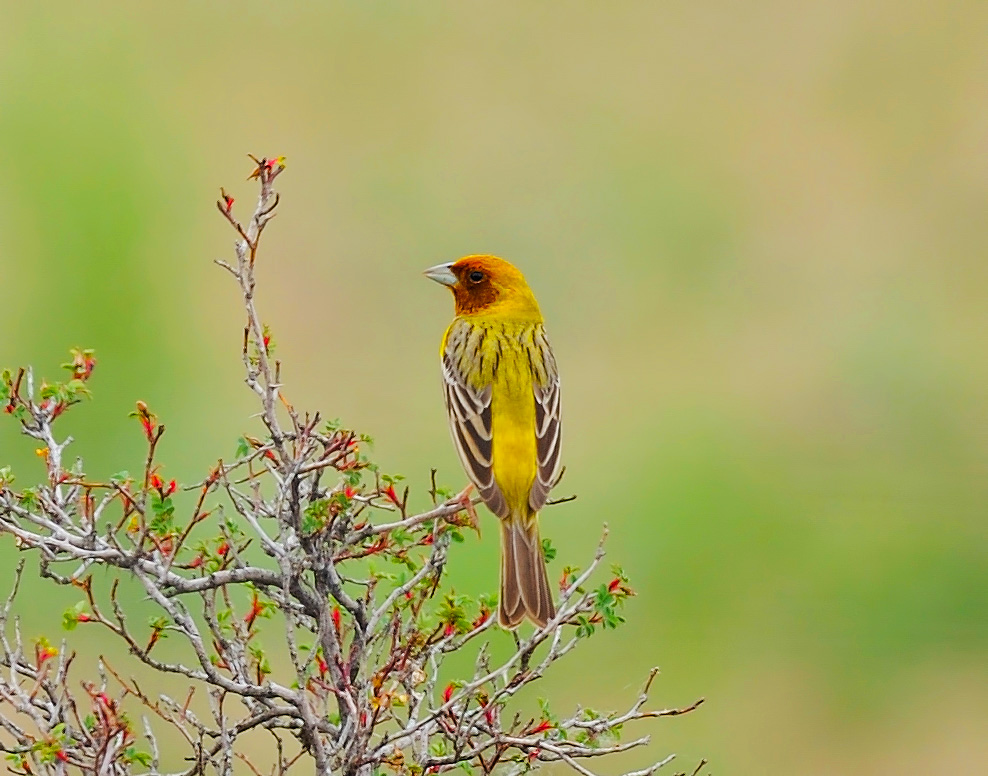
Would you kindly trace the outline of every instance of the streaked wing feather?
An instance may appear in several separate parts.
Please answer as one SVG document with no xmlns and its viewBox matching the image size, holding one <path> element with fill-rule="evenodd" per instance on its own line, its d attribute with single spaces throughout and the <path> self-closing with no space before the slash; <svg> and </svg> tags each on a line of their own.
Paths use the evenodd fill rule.
<svg viewBox="0 0 988 776">
<path fill-rule="evenodd" d="M 540 327 L 534 338 L 534 344 L 541 359 L 540 364 L 537 359 L 533 365 L 533 389 L 535 404 L 535 420 L 537 444 L 537 474 L 529 494 L 529 504 L 534 511 L 538 511 L 545 505 L 550 491 L 559 476 L 560 465 L 561 433 L 560 382 L 555 360 L 547 339 Z M 539 377 L 545 380 L 539 385 Z"/>
<path fill-rule="evenodd" d="M 504 497 L 494 478 L 492 447 L 492 414 L 491 409 L 492 387 L 488 386 L 479 391 L 471 387 L 457 368 L 448 350 L 443 356 L 444 391 L 452 436 L 463 466 L 484 501 L 493 513 L 503 518 L 508 516 L 508 508 Z"/>
</svg>

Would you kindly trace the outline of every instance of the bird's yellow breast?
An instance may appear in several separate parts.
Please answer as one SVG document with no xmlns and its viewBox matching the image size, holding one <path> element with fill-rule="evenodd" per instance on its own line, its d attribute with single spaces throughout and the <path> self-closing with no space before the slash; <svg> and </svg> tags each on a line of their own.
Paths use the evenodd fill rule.
<svg viewBox="0 0 988 776">
<path fill-rule="evenodd" d="M 537 469 L 537 460 L 534 399 L 531 372 L 526 354 L 512 346 L 510 358 L 502 358 L 502 367 L 494 374 L 492 400 L 492 431 L 494 476 L 509 505 L 518 508 L 526 507 Z"/>
<path fill-rule="evenodd" d="M 542 357 L 534 342 L 534 325 L 528 321 L 480 320 L 473 318 L 469 322 L 459 319 L 451 327 L 470 325 L 470 332 L 457 356 L 460 373 L 468 376 L 471 387 L 480 391 L 491 385 L 491 421 L 493 472 L 498 485 L 512 511 L 525 516 L 528 511 L 528 498 L 537 470 L 536 428 L 532 370 L 533 359 Z M 448 332 L 441 349 L 446 349 Z"/>
</svg>

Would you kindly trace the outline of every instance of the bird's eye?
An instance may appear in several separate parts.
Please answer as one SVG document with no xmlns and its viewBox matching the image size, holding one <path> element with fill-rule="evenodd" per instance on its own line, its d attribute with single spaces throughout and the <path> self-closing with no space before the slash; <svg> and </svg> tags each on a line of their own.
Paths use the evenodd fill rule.
<svg viewBox="0 0 988 776">
<path fill-rule="evenodd" d="M 470 272 L 469 277 L 470 282 L 477 283 L 481 282 L 484 278 L 484 273 L 478 270 Z"/>
</svg>

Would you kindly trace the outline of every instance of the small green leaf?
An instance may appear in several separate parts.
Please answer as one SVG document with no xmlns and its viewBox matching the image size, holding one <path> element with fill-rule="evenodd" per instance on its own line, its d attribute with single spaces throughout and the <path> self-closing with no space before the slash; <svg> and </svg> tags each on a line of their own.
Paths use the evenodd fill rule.
<svg viewBox="0 0 988 776">
<path fill-rule="evenodd" d="M 238 459 L 246 458 L 250 453 L 252 448 L 247 439 L 242 436 L 237 439 L 238 444 L 235 453 L 235 457 Z"/>
<path fill-rule="evenodd" d="M 32 488 L 25 488 L 21 493 L 18 500 L 19 505 L 30 510 L 37 509 L 40 505 L 40 500 L 36 489 Z M 2 474 L 0 474 L 0 480 L 2 480 Z"/>
<path fill-rule="evenodd" d="M 149 524 L 149 526 L 154 533 L 160 536 L 167 535 L 172 527 L 172 523 L 175 511 L 175 507 L 171 497 L 166 497 L 162 499 L 160 494 L 153 489 L 150 494 L 153 517 Z"/>
<path fill-rule="evenodd" d="M 594 626 L 586 616 L 581 615 L 577 618 L 578 624 L 576 632 L 577 638 L 586 638 L 592 636 L 595 630 Z"/>
<path fill-rule="evenodd" d="M 91 393 L 88 388 L 82 380 L 74 378 L 64 385 L 64 390 L 68 398 L 73 399 L 79 396 L 91 397 Z"/>
<path fill-rule="evenodd" d="M 430 754 L 436 757 L 443 757 L 447 752 L 447 748 L 445 739 L 437 738 L 430 744 L 429 748 Z"/>
<path fill-rule="evenodd" d="M 546 538 L 547 539 L 542 539 L 542 550 L 544 558 L 547 564 L 556 557 L 557 553 L 556 549 L 552 545 L 551 540 Z"/>
<path fill-rule="evenodd" d="M 150 767 L 152 763 L 153 759 L 150 753 L 138 750 L 135 746 L 130 746 L 125 749 L 122 759 L 126 763 L 137 763 L 144 767 Z"/>
<path fill-rule="evenodd" d="M 84 612 L 86 605 L 85 601 L 80 601 L 74 606 L 67 609 L 63 612 L 62 623 L 63 628 L 67 631 L 71 631 L 75 629 L 80 621 L 80 617 Z"/>
<path fill-rule="evenodd" d="M 329 522 L 331 515 L 330 507 L 333 502 L 329 499 L 316 499 L 304 511 L 300 523 L 303 535 L 309 536 L 322 530 Z M 343 493 L 337 493 L 331 498 L 336 499 L 335 503 L 340 503 L 341 498 L 345 506 L 349 501 Z"/>
</svg>

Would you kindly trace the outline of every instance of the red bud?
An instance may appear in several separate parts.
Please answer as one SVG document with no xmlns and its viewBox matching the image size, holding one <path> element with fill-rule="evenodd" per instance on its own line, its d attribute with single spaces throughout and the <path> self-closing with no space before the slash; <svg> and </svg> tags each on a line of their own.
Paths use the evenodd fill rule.
<svg viewBox="0 0 988 776">
<path fill-rule="evenodd" d="M 244 621 L 249 630 L 252 627 L 253 623 L 259 615 L 264 609 L 263 605 L 260 601 L 256 593 L 255 593 L 253 597 L 251 609 L 244 617 Z"/>
<path fill-rule="evenodd" d="M 531 729 L 528 733 L 532 735 L 538 734 L 546 731 L 552 728 L 553 724 L 547 720 L 542 720 L 538 725 Z"/>
</svg>

